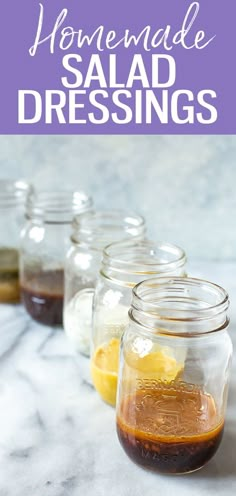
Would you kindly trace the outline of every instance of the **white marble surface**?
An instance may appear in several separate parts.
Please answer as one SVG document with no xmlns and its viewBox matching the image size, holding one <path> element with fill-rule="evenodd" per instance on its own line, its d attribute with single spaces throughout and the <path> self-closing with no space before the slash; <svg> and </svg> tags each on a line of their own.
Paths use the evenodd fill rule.
<svg viewBox="0 0 236 496">
<path fill-rule="evenodd" d="M 233 366 L 226 426 L 223 442 L 216 456 L 202 471 L 186 476 L 162 476 L 147 472 L 134 465 L 123 452 L 116 437 L 113 409 L 101 402 L 94 390 L 87 382 L 63 332 L 33 323 L 20 306 L 14 307 L 1 305 L 0 310 L 0 487 L 0 496 L 145 496 L 162 496 L 226 495 L 235 494 L 236 486 L 236 397 L 235 360 Z M 223 285 L 231 294 L 231 334 L 236 347 L 235 331 L 236 323 L 236 264 L 202 264 L 192 264 L 189 271 L 195 275 L 203 274 L 208 278 Z"/>
</svg>

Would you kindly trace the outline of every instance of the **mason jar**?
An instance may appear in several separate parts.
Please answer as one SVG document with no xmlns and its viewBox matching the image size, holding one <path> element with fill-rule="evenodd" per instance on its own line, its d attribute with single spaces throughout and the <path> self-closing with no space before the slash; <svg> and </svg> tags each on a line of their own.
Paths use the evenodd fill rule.
<svg viewBox="0 0 236 496">
<path fill-rule="evenodd" d="M 73 230 L 71 238 L 71 246 L 67 254 L 65 268 L 64 327 L 66 333 L 77 352 L 89 357 L 90 349 L 92 308 L 93 292 L 99 272 L 103 249 L 112 242 L 130 238 L 143 239 L 146 231 L 145 220 L 140 216 L 131 212 L 119 210 L 102 210 L 76 216 L 73 222 Z"/>
<path fill-rule="evenodd" d="M 134 288 L 131 308 L 129 312 L 129 323 L 122 338 L 117 403 L 117 432 L 121 445 L 131 460 L 144 467 L 158 472 L 180 474 L 195 471 L 204 466 L 213 456 L 220 445 L 224 428 L 232 350 L 232 343 L 227 331 L 229 322 L 228 313 L 229 302 L 227 293 L 219 286 L 203 280 L 172 277 L 165 277 L 141 282 Z"/>
<path fill-rule="evenodd" d="M 128 311 L 131 301 L 132 289 L 138 282 L 155 276 L 168 275 L 184 276 L 186 272 L 186 255 L 182 249 L 174 245 L 166 243 L 156 243 L 146 240 L 113 244 L 104 249 L 100 273 L 95 290 L 93 309 L 93 324 L 92 347 L 91 374 L 94 386 L 103 400 L 110 404 L 115 405 L 117 383 L 120 340 L 128 320 Z"/>
<path fill-rule="evenodd" d="M 92 199 L 82 192 L 62 191 L 41 191 L 29 196 L 26 208 L 26 223 L 22 233 L 20 257 L 20 285 L 22 302 L 31 317 L 42 324 L 53 326 L 62 325 L 62 317 L 64 286 L 64 271 L 65 257 L 70 241 L 71 224 L 74 215 L 92 209 Z"/>
<path fill-rule="evenodd" d="M 24 223 L 24 213 L 27 194 L 29 193 L 30 187 L 26 182 L 22 181 L 0 180 L 0 303 L 16 303 L 20 301 L 19 278 L 19 255 L 20 233 Z"/>
</svg>

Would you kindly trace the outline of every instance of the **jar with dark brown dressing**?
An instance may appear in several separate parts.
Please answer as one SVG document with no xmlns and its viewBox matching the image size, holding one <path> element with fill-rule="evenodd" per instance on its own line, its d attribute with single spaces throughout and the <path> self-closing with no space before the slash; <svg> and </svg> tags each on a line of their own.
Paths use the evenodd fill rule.
<svg viewBox="0 0 236 496">
<path fill-rule="evenodd" d="M 41 273 L 29 275 L 25 280 L 24 285 L 21 286 L 21 299 L 24 306 L 33 319 L 43 324 L 53 326 L 58 326 L 62 325 L 63 296 L 64 280 L 64 274 L 63 270 L 43 271 Z"/>
<path fill-rule="evenodd" d="M 71 225 L 74 215 L 88 211 L 92 205 L 92 200 L 83 193 L 79 192 L 63 191 L 55 192 L 41 192 L 32 194 L 28 199 L 26 214 L 27 221 L 24 229 L 22 233 L 22 240 L 20 256 L 20 280 L 21 300 L 27 311 L 33 319 L 42 324 L 53 326 L 61 326 L 63 322 L 62 316 L 63 310 L 64 284 L 64 268 L 66 251 L 70 243 L 70 237 Z"/>
<path fill-rule="evenodd" d="M 123 337 L 121 350 L 117 404 L 117 432 L 120 443 L 127 455 L 138 465 L 161 473 L 172 474 L 181 474 L 195 471 L 204 466 L 214 455 L 218 449 L 223 435 L 232 352 L 232 344 L 227 330 L 229 321 L 227 313 L 229 302 L 227 293 L 217 285 L 197 279 L 174 277 L 162 277 L 145 281 L 137 285 L 133 290 L 132 306 L 129 312 L 129 323 Z"/>
<path fill-rule="evenodd" d="M 175 391 L 168 390 L 150 391 L 138 391 L 137 395 L 128 397 L 121 405 L 120 414 L 117 419 L 117 430 L 119 439 L 125 451 L 132 460 L 144 467 L 166 473 L 184 473 L 194 471 L 202 467 L 210 460 L 217 450 L 223 435 L 224 421 L 218 418 L 213 398 L 200 391 L 190 393 L 178 390 L 178 382 Z"/>
</svg>

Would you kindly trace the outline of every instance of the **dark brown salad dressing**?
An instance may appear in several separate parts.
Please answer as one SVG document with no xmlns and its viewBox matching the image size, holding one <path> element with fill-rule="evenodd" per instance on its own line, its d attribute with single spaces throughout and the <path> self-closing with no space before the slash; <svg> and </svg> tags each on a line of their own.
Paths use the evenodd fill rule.
<svg viewBox="0 0 236 496">
<path fill-rule="evenodd" d="M 64 282 L 64 270 L 51 270 L 49 271 L 44 271 L 36 274 L 28 275 L 25 279 L 24 283 L 21 286 L 21 300 L 26 309 L 33 319 L 43 324 L 51 326 L 58 326 L 62 325 L 63 302 Z"/>
<path fill-rule="evenodd" d="M 20 299 L 19 276 L 18 260 L 19 258 L 17 249 L 12 248 L 0 248 L 0 303 L 18 303 Z"/>
<path fill-rule="evenodd" d="M 117 431 L 120 442 L 128 456 L 136 463 L 157 472 L 179 474 L 194 471 L 205 465 L 215 453 L 222 439 L 224 423 L 217 418 L 215 404 L 212 397 L 200 391 L 179 391 L 167 390 L 163 389 L 157 390 L 142 390 L 131 396 L 126 397 L 121 404 L 117 421 Z"/>
</svg>

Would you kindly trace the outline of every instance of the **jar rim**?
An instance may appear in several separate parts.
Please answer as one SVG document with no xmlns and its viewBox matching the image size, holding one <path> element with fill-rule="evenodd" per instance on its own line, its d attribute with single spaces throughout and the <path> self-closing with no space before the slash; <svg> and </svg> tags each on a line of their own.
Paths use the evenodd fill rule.
<svg viewBox="0 0 236 496">
<path fill-rule="evenodd" d="M 27 199 L 26 210 L 26 218 L 43 218 L 45 221 L 58 222 L 62 221 L 67 223 L 72 222 L 74 214 L 85 212 L 91 208 L 93 203 L 92 198 L 82 191 L 64 190 L 50 190 L 32 191 Z"/>
<path fill-rule="evenodd" d="M 144 218 L 140 215 L 134 212 L 130 212 L 125 210 L 120 209 L 104 210 L 95 210 L 74 216 L 73 223 L 73 227 L 83 233 L 91 233 L 91 232 L 100 234 L 102 232 L 106 229 L 110 229 L 116 227 L 115 223 L 119 223 L 123 222 L 125 225 L 121 227 L 125 230 L 132 228 L 139 228 L 145 226 L 145 222 Z M 119 224 L 116 226 L 119 228 Z"/>
<path fill-rule="evenodd" d="M 196 333 L 194 328 L 192 332 L 187 331 L 187 334 L 204 334 L 224 328 L 229 321 L 226 316 L 226 312 L 229 306 L 229 295 L 222 287 L 209 281 L 195 278 L 173 277 L 160 277 L 142 281 L 133 288 L 133 296 L 130 315 L 134 320 L 138 321 L 140 316 L 143 326 L 143 319 L 150 317 L 151 321 L 157 320 L 164 329 L 163 334 L 186 335 L 183 331 L 179 332 L 168 331 L 168 325 L 180 324 L 187 323 L 204 327 L 204 321 L 213 322 L 218 323 L 213 330 L 210 324 L 208 331 L 200 330 Z M 203 292 L 205 299 L 197 299 L 198 293 L 194 294 L 194 290 Z M 211 302 L 212 297 L 216 297 L 216 303 Z M 152 298 L 155 291 L 155 299 Z M 164 322 L 167 326 L 166 330 Z M 171 303 L 170 307 L 167 306 Z"/>
<path fill-rule="evenodd" d="M 155 272 L 159 273 L 168 270 L 173 270 L 173 268 L 179 268 L 186 264 L 187 258 L 184 250 L 175 244 L 161 241 L 157 242 L 147 239 L 142 240 L 129 240 L 111 244 L 106 247 L 103 252 L 103 264 L 109 263 L 118 269 L 127 271 L 128 272 L 137 272 L 142 267 L 147 267 L 155 273 Z M 173 257 L 169 260 L 164 261 L 160 256 L 169 255 Z M 160 252 L 159 257 L 153 255 L 155 251 Z M 145 258 L 144 260 L 140 258 L 141 253 Z M 149 255 L 146 250 L 151 250 Z M 124 258 L 127 255 L 129 259 Z"/>
<path fill-rule="evenodd" d="M 118 237 L 119 241 L 123 239 L 128 239 L 128 237 L 142 238 L 146 230 L 146 226 L 145 219 L 140 215 L 134 212 L 120 209 L 102 210 L 93 210 L 80 214 L 74 216 L 72 225 L 73 227 L 73 233 L 71 237 L 72 242 L 81 244 L 82 243 L 92 244 L 102 250 L 113 241 Z"/>
<path fill-rule="evenodd" d="M 22 179 L 18 180 L 4 179 L 0 179 L 0 207 L 7 207 L 25 203 L 28 195 L 32 190 L 32 186 L 26 181 Z"/>
</svg>

